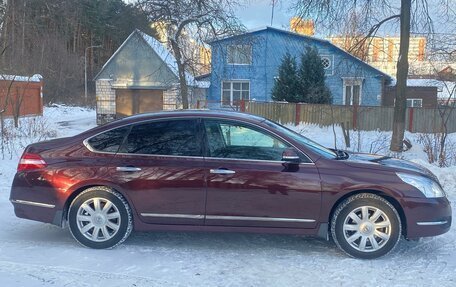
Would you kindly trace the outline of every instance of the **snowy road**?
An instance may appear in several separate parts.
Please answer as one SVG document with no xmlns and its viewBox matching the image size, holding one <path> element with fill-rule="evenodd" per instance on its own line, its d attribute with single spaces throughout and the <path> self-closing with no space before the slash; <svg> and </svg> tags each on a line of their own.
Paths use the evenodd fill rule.
<svg viewBox="0 0 456 287">
<path fill-rule="evenodd" d="M 192 286 L 382 286 L 456 286 L 456 233 L 454 228 L 448 233 L 439 237 L 423 239 L 418 242 L 408 242 L 403 239 L 393 253 L 377 260 L 367 261 L 352 259 L 345 256 L 330 242 L 296 236 L 247 234 L 157 232 L 153 233 L 134 233 L 124 244 L 113 250 L 92 250 L 79 246 L 73 239 L 68 230 L 36 222 L 19 219 L 14 216 L 12 205 L 8 201 L 10 186 L 17 160 L 0 161 L 0 286 Z M 68 126 L 57 125 L 64 134 L 74 133 L 94 125 L 88 119 L 88 113 L 82 113 L 79 119 L 76 113 L 54 122 L 68 121 Z M 453 202 L 456 198 L 456 175 L 454 168 L 442 170 L 435 168 Z M 87 126 L 82 127 L 76 123 L 82 123 Z"/>
</svg>

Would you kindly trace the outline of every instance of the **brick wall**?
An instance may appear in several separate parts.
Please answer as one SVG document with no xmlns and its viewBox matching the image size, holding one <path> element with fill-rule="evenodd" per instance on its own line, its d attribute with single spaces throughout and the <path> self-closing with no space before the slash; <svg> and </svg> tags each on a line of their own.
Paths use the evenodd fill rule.
<svg viewBox="0 0 456 287">
<path fill-rule="evenodd" d="M 112 80 L 106 79 L 101 79 L 96 81 L 96 89 L 97 111 L 97 124 L 102 124 L 106 123 L 115 119 L 116 111 L 116 98 L 115 91 L 112 87 Z"/>
</svg>

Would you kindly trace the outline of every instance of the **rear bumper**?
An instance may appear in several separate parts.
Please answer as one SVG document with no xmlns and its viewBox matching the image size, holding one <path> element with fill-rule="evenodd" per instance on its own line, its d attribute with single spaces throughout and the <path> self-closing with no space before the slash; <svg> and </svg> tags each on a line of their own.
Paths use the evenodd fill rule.
<svg viewBox="0 0 456 287">
<path fill-rule="evenodd" d="M 450 202 L 445 198 L 415 198 L 411 199 L 407 199 L 406 202 L 407 210 L 404 212 L 407 219 L 407 224 L 406 237 L 410 239 L 415 239 L 420 237 L 435 236 L 448 232 L 450 229 L 452 221 L 452 211 Z"/>
<path fill-rule="evenodd" d="M 14 212 L 17 217 L 32 220 L 38 221 L 46 223 L 50 223 L 58 226 L 62 226 L 62 222 L 63 214 L 62 210 L 56 209 L 54 205 L 31 201 L 21 200 L 16 200 L 12 199 L 10 200 L 14 207 Z"/>
<path fill-rule="evenodd" d="M 10 202 L 13 204 L 16 217 L 62 226 L 62 222 L 63 214 L 62 210 L 63 204 L 62 205 L 63 200 L 59 198 L 55 189 L 45 182 L 40 182 L 40 184 L 34 185 L 30 182 L 30 176 L 26 176 L 25 174 L 18 173 L 15 177 L 12 186 L 10 196 Z M 34 176 L 33 179 L 38 177 Z"/>
</svg>

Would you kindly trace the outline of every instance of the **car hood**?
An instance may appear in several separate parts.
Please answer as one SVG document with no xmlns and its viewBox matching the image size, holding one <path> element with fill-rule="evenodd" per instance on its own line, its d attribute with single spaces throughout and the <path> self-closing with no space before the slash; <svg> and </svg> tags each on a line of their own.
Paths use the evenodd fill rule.
<svg viewBox="0 0 456 287">
<path fill-rule="evenodd" d="M 366 168 L 381 169 L 386 169 L 405 172 L 409 171 L 423 175 L 432 179 L 438 182 L 437 177 L 428 169 L 420 165 L 410 161 L 401 159 L 394 158 L 378 155 L 373 154 L 357 153 L 352 153 L 348 152 L 349 158 L 343 161 L 348 165 L 353 166 L 358 166 L 362 165 Z"/>
</svg>

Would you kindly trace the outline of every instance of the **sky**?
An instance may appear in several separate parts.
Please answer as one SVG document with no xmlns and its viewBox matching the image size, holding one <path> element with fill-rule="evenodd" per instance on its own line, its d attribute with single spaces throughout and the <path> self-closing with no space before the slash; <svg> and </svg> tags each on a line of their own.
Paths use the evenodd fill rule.
<svg viewBox="0 0 456 287">
<path fill-rule="evenodd" d="M 295 14 L 291 7 L 293 0 L 275 0 L 276 4 L 274 8 L 274 17 L 271 25 L 272 0 L 246 0 L 246 3 L 237 9 L 236 13 L 243 25 L 249 30 L 266 26 L 271 26 L 284 29 L 289 30 L 289 21 L 291 17 L 295 16 Z M 329 36 L 330 33 L 317 25 L 315 27 L 315 32 L 317 37 L 324 37 Z M 390 28 L 388 32 L 380 31 L 380 33 L 389 34 L 396 34 Z M 385 26 L 380 30 L 385 30 Z"/>
<path fill-rule="evenodd" d="M 246 0 L 247 3 L 240 7 L 236 12 L 242 23 L 249 29 L 253 29 L 266 26 L 271 26 L 271 4 L 273 0 Z M 444 7 L 441 5 L 442 1 L 433 0 L 428 1 L 429 11 L 434 22 L 434 31 L 438 33 L 448 33 L 455 34 L 456 27 L 456 23 L 449 23 L 445 18 L 440 16 L 444 13 Z M 274 10 L 274 18 L 272 26 L 279 28 L 289 29 L 289 19 L 295 15 L 291 8 L 291 4 L 294 0 L 275 0 L 277 4 Z M 379 34 L 390 35 L 398 34 L 397 28 L 398 28 L 397 24 L 393 25 L 385 25 L 380 29 Z M 327 36 L 328 32 L 316 26 L 316 35 L 321 36 Z M 450 6 L 454 3 L 456 4 L 456 0 L 447 0 Z M 391 0 L 392 3 L 400 1 L 398 0 Z M 423 31 L 414 31 L 418 33 Z"/>
<path fill-rule="evenodd" d="M 271 26 L 271 14 L 272 0 L 240 0 L 240 2 L 246 2 L 235 11 L 242 24 L 244 24 L 248 30 L 266 26 Z M 439 16 L 442 14 L 441 0 L 429 0 L 429 9 L 433 19 L 435 32 L 442 33 L 446 33 L 450 32 L 454 36 L 456 29 L 456 23 L 449 24 L 446 20 Z M 289 27 L 289 19 L 295 15 L 291 8 L 292 0 L 275 0 L 276 4 L 274 11 L 274 17 L 272 26 L 279 28 L 288 29 Z M 379 30 L 379 35 L 393 35 L 398 34 L 397 25 L 385 25 Z M 329 36 L 328 31 L 324 31 L 318 24 L 315 28 L 316 36 L 322 37 Z M 456 3 L 456 0 L 445 0 L 449 3 Z M 134 0 L 124 0 L 125 2 L 130 3 L 134 2 Z M 391 0 L 393 2 L 400 0 Z"/>
<path fill-rule="evenodd" d="M 236 12 L 241 21 L 248 29 L 252 29 L 267 26 L 271 26 L 271 22 L 272 0 L 249 0 L 246 4 L 239 8 Z M 284 28 L 288 27 L 289 19 L 294 16 L 292 11 L 290 11 L 289 6 L 290 5 L 289 1 L 275 1 L 279 3 L 277 3 L 274 10 L 274 18 L 272 26 L 280 28 Z"/>
</svg>

